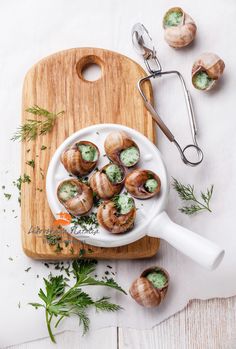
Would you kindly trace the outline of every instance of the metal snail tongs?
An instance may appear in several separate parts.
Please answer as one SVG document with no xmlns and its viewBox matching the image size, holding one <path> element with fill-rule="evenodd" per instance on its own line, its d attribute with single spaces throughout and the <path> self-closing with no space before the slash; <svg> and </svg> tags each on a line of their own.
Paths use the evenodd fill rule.
<svg viewBox="0 0 236 349">
<path fill-rule="evenodd" d="M 132 40 L 134 47 L 138 53 L 142 55 L 146 68 L 150 75 L 147 76 L 139 80 L 137 86 L 147 108 L 150 112 L 154 120 L 169 140 L 169 141 L 174 143 L 179 151 L 182 159 L 185 164 L 192 166 L 197 166 L 202 162 L 203 158 L 203 152 L 199 147 L 197 143 L 197 127 L 190 95 L 188 91 L 183 77 L 180 72 L 173 70 L 167 71 L 163 71 L 160 63 L 157 57 L 155 48 L 153 45 L 152 40 L 146 28 L 140 22 L 134 25 L 132 32 Z M 168 75 L 170 74 L 175 74 L 179 78 L 182 85 L 186 105 L 189 118 L 189 121 L 192 135 L 193 143 L 188 145 L 183 148 L 179 144 L 172 133 L 164 122 L 161 118 L 156 110 L 147 98 L 142 87 L 145 82 L 154 79 L 163 75 Z M 186 152 L 190 150 L 193 150 L 197 156 L 196 161 L 195 159 L 190 161 L 187 157 Z"/>
</svg>

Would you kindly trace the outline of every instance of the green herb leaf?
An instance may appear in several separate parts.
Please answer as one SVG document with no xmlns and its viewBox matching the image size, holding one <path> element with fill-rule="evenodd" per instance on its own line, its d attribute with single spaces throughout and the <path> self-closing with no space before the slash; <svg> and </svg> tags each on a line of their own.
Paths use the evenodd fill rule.
<svg viewBox="0 0 236 349">
<path fill-rule="evenodd" d="M 103 297 L 97 300 L 92 299 L 90 295 L 82 290 L 81 287 L 86 286 L 98 285 L 111 287 L 126 294 L 126 292 L 112 279 L 106 281 L 96 280 L 90 275 L 95 270 L 97 261 L 93 260 L 83 260 L 81 259 L 73 261 L 72 265 L 74 278 L 75 281 L 73 286 L 69 286 L 66 281 L 67 280 L 63 275 L 55 276 L 49 276 L 48 280 L 44 278 L 45 290 L 40 289 L 38 294 L 43 303 L 28 303 L 32 306 L 37 309 L 41 307 L 45 308 L 46 325 L 52 342 L 55 342 L 55 338 L 52 331 L 52 320 L 56 317 L 55 329 L 65 317 L 69 317 L 73 315 L 79 317 L 79 324 L 83 326 L 83 333 L 85 334 L 89 329 L 90 321 L 87 312 L 88 308 L 93 307 L 98 311 L 107 311 L 112 312 L 122 309 L 119 305 L 109 302 L 109 297 Z"/>
<path fill-rule="evenodd" d="M 203 210 L 207 210 L 210 212 L 212 212 L 209 205 L 212 197 L 214 186 L 212 185 L 209 190 L 208 188 L 206 192 L 206 193 L 201 192 L 201 198 L 204 202 L 200 202 L 197 198 L 194 192 L 194 186 L 192 185 L 184 185 L 180 183 L 177 179 L 173 178 L 173 182 L 172 185 L 173 187 L 177 192 L 181 200 L 186 201 L 190 201 L 195 202 L 188 206 L 183 206 L 183 207 L 179 209 L 182 213 L 189 215 L 191 215 L 198 212 Z"/>
<path fill-rule="evenodd" d="M 13 141 L 17 140 L 24 141 L 35 140 L 38 135 L 43 135 L 51 131 L 55 123 L 58 116 L 64 113 L 64 111 L 62 111 L 58 113 L 52 113 L 36 105 L 25 110 L 27 112 L 37 116 L 40 116 L 45 117 L 41 120 L 28 119 L 25 124 L 21 125 L 17 130 L 13 136 L 12 139 Z"/>
</svg>

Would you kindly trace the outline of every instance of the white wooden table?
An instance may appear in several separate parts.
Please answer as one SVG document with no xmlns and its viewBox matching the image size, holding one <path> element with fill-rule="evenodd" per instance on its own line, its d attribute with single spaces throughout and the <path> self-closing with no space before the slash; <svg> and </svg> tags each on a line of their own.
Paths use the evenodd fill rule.
<svg viewBox="0 0 236 349">
<path fill-rule="evenodd" d="M 44 56 L 68 47 L 84 46 L 105 47 L 125 54 L 134 57 L 130 41 L 130 31 L 132 24 L 138 21 L 145 22 L 158 40 L 163 36 L 159 27 L 160 7 L 160 2 L 164 7 L 179 6 L 185 7 L 191 12 L 192 7 L 201 21 L 200 14 L 203 10 L 208 11 L 209 17 L 214 13 L 214 7 L 205 9 L 204 0 L 199 0 L 198 2 L 170 1 L 164 5 L 164 0 L 129 0 L 125 2 L 105 0 L 98 2 L 94 0 L 86 1 L 78 0 L 68 1 L 64 0 L 50 1 L 45 0 L 37 1 L 24 0 L 20 3 L 14 0 L 0 3 L 0 26 L 2 30 L 0 49 L 2 49 L 1 60 L 3 70 L 7 65 L 5 55 L 14 56 L 14 62 L 18 61 L 17 70 L 18 74 L 11 76 L 9 67 L 9 81 L 3 80 L 3 91 L 7 87 L 15 91 L 11 104 L 15 107 L 13 111 L 10 107 L 7 111 L 10 116 L 15 118 L 12 123 L 18 124 L 21 105 L 21 86 L 25 73 L 30 66 Z M 65 332 L 56 336 L 57 346 L 51 343 L 49 338 L 10 347 L 12 349 L 41 349 L 56 348 L 65 349 L 82 348 L 122 349 L 126 348 L 139 349 L 236 349 L 236 297 L 224 299 L 214 299 L 206 301 L 194 300 L 182 311 L 150 330 L 125 329 L 113 327 L 98 330 L 81 338 L 77 332 Z M 236 9 L 232 0 L 227 2 L 227 6 L 232 7 L 232 11 Z M 160 50 L 161 59 L 165 58 L 164 52 Z M 76 21 L 70 21 L 76 12 Z M 220 22 L 220 13 L 216 15 Z M 208 36 L 213 37 L 209 29 Z M 200 41 L 205 39 L 202 34 Z M 77 11 L 79 6 L 81 11 Z M 18 26 L 18 31 L 14 26 Z"/>
<path fill-rule="evenodd" d="M 89 334 L 84 337 L 80 337 L 76 332 L 65 332 L 56 336 L 57 346 L 51 343 L 49 338 L 20 345 L 10 347 L 7 349 L 47 349 L 51 348 L 70 349 L 91 349 L 95 348 L 110 349 L 123 349 L 127 348 L 132 349 L 236 349 L 236 297 L 224 299 L 214 299 L 206 301 L 194 300 L 182 311 L 150 330 L 123 329 L 114 327 L 110 328 L 101 329 Z"/>
</svg>

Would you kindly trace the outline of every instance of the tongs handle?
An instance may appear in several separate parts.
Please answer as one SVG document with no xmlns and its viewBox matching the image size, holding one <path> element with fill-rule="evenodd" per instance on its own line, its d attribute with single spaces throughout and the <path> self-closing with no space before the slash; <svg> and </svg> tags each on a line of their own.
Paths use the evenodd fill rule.
<svg viewBox="0 0 236 349">
<path fill-rule="evenodd" d="M 194 141 L 194 144 L 190 144 L 182 149 L 180 145 L 176 140 L 172 133 L 163 121 L 153 106 L 147 98 L 142 88 L 142 84 L 146 81 L 156 76 L 152 74 L 139 80 L 138 83 L 138 89 L 144 101 L 146 107 L 150 112 L 154 121 L 155 121 L 162 131 L 166 136 L 169 140 L 169 141 L 174 143 L 179 151 L 182 159 L 185 164 L 192 166 L 197 166 L 202 162 L 203 158 L 203 154 L 202 150 L 198 146 L 196 140 L 196 126 L 195 121 L 193 117 L 191 119 L 191 129 Z M 197 153 L 198 157 L 198 161 L 192 161 L 187 158 L 185 154 L 187 150 L 193 148 Z M 193 116 L 192 109 L 192 105 L 189 93 L 185 86 L 186 95 L 188 99 L 188 104 L 190 109 L 189 112 L 190 115 Z M 163 72 L 160 74 L 171 73 L 173 72 Z"/>
<path fill-rule="evenodd" d="M 148 76 L 143 78 L 138 81 L 138 89 L 144 101 L 146 107 L 150 112 L 154 120 L 158 125 L 162 131 L 166 136 L 169 140 L 169 141 L 173 142 L 175 139 L 174 135 L 172 133 L 163 121 L 153 106 L 147 98 L 144 92 L 143 93 L 142 85 L 145 81 L 150 80 L 151 77 L 152 79 L 152 75 L 150 75 Z"/>
</svg>

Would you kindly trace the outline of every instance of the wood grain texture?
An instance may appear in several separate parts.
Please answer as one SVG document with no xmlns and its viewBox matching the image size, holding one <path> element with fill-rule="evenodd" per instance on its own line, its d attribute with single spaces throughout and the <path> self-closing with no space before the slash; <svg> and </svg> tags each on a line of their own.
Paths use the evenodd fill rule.
<svg viewBox="0 0 236 349">
<path fill-rule="evenodd" d="M 191 301 L 187 307 L 167 320 L 150 330 L 123 329 L 119 328 L 119 349 L 208 349 L 236 349 L 236 297 L 224 299 L 213 299 L 205 301 L 199 300 Z"/>
<path fill-rule="evenodd" d="M 132 127 L 141 132 L 155 143 L 155 134 L 153 122 L 142 101 L 136 87 L 137 81 L 146 74 L 139 65 L 125 56 L 107 50 L 88 48 L 80 48 L 59 52 L 42 60 L 34 66 L 27 74 L 24 82 L 22 110 L 22 123 L 33 116 L 28 114 L 25 109 L 36 104 L 52 112 L 65 111 L 54 127 L 53 131 L 49 134 L 38 137 L 33 143 L 22 142 L 22 173 L 28 173 L 32 180 L 31 184 L 22 185 L 22 245 L 25 253 L 29 256 L 36 259 L 64 259 L 77 257 L 80 249 L 86 248 L 83 244 L 64 233 L 63 240 L 68 239 L 73 241 L 59 253 L 55 252 L 55 248 L 46 244 L 42 234 L 28 234 L 31 227 L 38 227 L 43 230 L 53 228 L 53 218 L 47 202 L 45 190 L 45 177 L 50 160 L 58 146 L 70 135 L 81 128 L 98 123 L 120 123 Z M 145 237 L 142 239 L 129 245 L 117 248 L 103 248 L 93 247 L 93 254 L 85 254 L 86 257 L 109 259 L 123 259 L 146 258 L 154 255 L 159 248 L 159 239 Z M 101 67 L 102 74 L 100 79 L 92 82 L 84 80 L 82 72 L 85 67 L 93 62 Z M 151 86 L 147 84 L 145 88 L 147 96 L 152 100 L 152 93 Z M 25 163 L 31 159 L 35 159 L 35 170 Z M 48 146 L 46 150 L 41 150 L 42 145 Z M 74 254 L 70 253 L 73 246 Z"/>
</svg>

